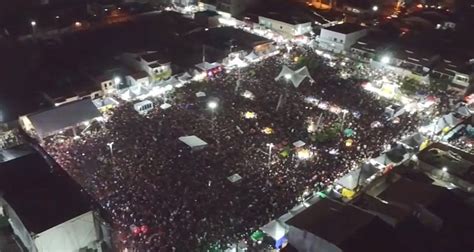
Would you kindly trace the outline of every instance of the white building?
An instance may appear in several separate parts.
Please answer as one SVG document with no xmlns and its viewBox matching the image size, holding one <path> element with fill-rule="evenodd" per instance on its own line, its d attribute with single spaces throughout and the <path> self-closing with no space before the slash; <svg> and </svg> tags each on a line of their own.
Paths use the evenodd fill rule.
<svg viewBox="0 0 474 252">
<path fill-rule="evenodd" d="M 241 15 L 247 8 L 249 5 L 256 4 L 254 3 L 259 1 L 257 0 L 200 0 L 199 3 L 199 7 L 202 9 L 207 10 L 216 11 L 220 14 L 225 16 L 226 14 L 233 17 L 237 17 Z"/>
<path fill-rule="evenodd" d="M 270 13 L 264 16 L 259 16 L 259 24 L 264 27 L 275 31 L 286 36 L 290 36 L 291 37 L 298 36 L 309 33 L 312 29 L 311 22 L 308 20 L 300 17 L 292 16 L 284 14 L 276 13 Z"/>
<path fill-rule="evenodd" d="M 144 71 L 151 77 L 151 81 L 161 80 L 169 78 L 172 74 L 171 65 L 170 61 L 165 58 L 161 53 L 154 51 L 149 52 L 135 53 L 125 53 L 121 55 L 121 60 L 124 64 L 133 69 Z"/>
<path fill-rule="evenodd" d="M 105 241 L 103 237 L 108 237 L 108 232 L 100 218 L 90 208 L 89 200 L 75 184 L 70 177 L 53 173 L 39 154 L 28 157 L 35 163 L 35 167 L 3 167 L 10 175 L 7 181 L 4 177 L 1 182 L 4 190 L 0 199 L 0 215 L 8 220 L 10 226 L 18 240 L 29 252 L 44 252 L 48 251 L 55 252 L 101 251 Z M 23 174 L 28 174 L 29 178 L 25 178 Z"/>
<path fill-rule="evenodd" d="M 131 86 L 138 85 L 144 86 L 148 86 L 152 83 L 150 83 L 150 78 L 147 72 L 143 71 L 138 71 L 134 73 L 126 76 L 127 83 Z"/>
<path fill-rule="evenodd" d="M 363 27 L 355 24 L 349 23 L 345 23 L 337 25 L 323 28 L 322 27 L 320 35 L 317 39 L 321 48 L 339 53 L 340 52 L 347 51 L 361 38 L 367 35 L 368 31 Z"/>
</svg>

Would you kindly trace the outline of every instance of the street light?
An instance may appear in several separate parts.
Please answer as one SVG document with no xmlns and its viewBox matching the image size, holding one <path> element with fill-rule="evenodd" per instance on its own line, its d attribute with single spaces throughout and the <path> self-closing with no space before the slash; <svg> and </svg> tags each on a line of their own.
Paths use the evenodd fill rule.
<svg viewBox="0 0 474 252">
<path fill-rule="evenodd" d="M 389 56 L 384 56 L 381 58 L 381 62 L 382 64 L 386 64 L 390 63 L 390 59 L 391 60 Z"/>
<path fill-rule="evenodd" d="M 109 147 L 112 159 L 113 159 L 113 146 L 114 142 L 111 142 L 107 143 L 108 148 Z"/>
<path fill-rule="evenodd" d="M 209 103 L 207 104 L 210 109 L 214 112 L 214 111 L 218 106 L 217 102 L 213 101 L 209 101 L 211 102 L 207 102 Z"/>
<path fill-rule="evenodd" d="M 379 9 L 377 5 L 374 5 L 372 8 L 372 10 L 375 12 L 379 10 L 377 9 Z"/>
<path fill-rule="evenodd" d="M 30 23 L 32 27 L 35 27 L 37 25 L 36 21 L 32 20 L 34 21 L 30 21 L 32 22 Z"/>
<path fill-rule="evenodd" d="M 443 167 L 442 170 L 443 172 L 447 172 L 448 170 L 448 168 L 447 167 Z"/>
<path fill-rule="evenodd" d="M 121 78 L 119 76 L 115 76 L 117 77 L 114 77 L 114 81 L 115 85 L 117 85 L 121 83 Z"/>
<path fill-rule="evenodd" d="M 268 159 L 268 168 L 270 168 L 271 164 L 272 149 L 274 146 L 274 144 L 272 143 L 268 143 L 266 144 L 268 148 L 269 146 Z"/>
</svg>

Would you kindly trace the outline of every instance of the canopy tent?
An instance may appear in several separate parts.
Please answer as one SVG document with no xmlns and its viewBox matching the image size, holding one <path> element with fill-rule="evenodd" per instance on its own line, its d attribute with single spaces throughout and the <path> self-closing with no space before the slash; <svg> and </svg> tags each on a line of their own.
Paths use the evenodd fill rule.
<svg viewBox="0 0 474 252">
<path fill-rule="evenodd" d="M 129 101 L 135 98 L 135 96 L 129 88 L 127 88 L 119 90 L 118 96 L 122 99 L 128 101 Z"/>
<path fill-rule="evenodd" d="M 234 174 L 226 178 L 232 183 L 235 183 L 241 180 L 242 178 L 239 174 L 235 173 L 237 174 Z"/>
<path fill-rule="evenodd" d="M 285 235 L 287 231 L 284 225 L 278 220 L 272 220 L 272 221 L 268 223 L 262 227 L 260 229 L 269 236 L 273 238 L 274 240 L 278 240 L 285 236 Z"/>
<path fill-rule="evenodd" d="M 182 74 L 177 77 L 179 81 L 180 80 L 182 82 L 186 82 L 191 80 L 192 78 L 192 76 L 187 72 L 186 72 Z"/>
<path fill-rule="evenodd" d="M 386 152 L 385 155 L 392 161 L 396 163 L 398 163 L 404 160 L 406 154 L 408 153 L 404 145 L 400 144 L 398 144 Z"/>
<path fill-rule="evenodd" d="M 211 63 L 207 62 L 202 62 L 200 63 L 195 65 L 196 68 L 203 71 L 208 71 L 217 68 L 222 66 L 219 63 L 215 62 Z"/>
<path fill-rule="evenodd" d="M 133 85 L 135 86 L 131 86 L 129 89 L 136 97 L 146 95 L 150 92 L 150 90 L 146 88 L 141 85 Z"/>
<path fill-rule="evenodd" d="M 404 108 L 402 108 L 400 109 L 393 114 L 393 118 L 398 117 L 405 113 L 406 111 L 406 109 Z"/>
<path fill-rule="evenodd" d="M 172 87 L 176 87 L 177 85 L 181 84 L 181 81 L 174 76 L 166 80 L 164 80 L 158 83 L 159 86 L 161 86 L 165 87 L 169 85 Z"/>
<path fill-rule="evenodd" d="M 306 143 L 300 140 L 299 140 L 295 142 L 294 141 L 293 146 L 295 146 L 297 148 L 303 147 Z"/>
<path fill-rule="evenodd" d="M 78 101 L 65 104 L 45 111 L 27 115 L 25 119 L 29 121 L 39 137 L 44 138 L 54 134 L 65 129 L 76 126 L 81 123 L 100 117 L 102 116 L 90 98 L 88 99 Z"/>
<path fill-rule="evenodd" d="M 248 66 L 248 63 L 247 63 L 240 58 L 241 57 L 236 56 L 236 57 L 231 58 L 233 59 L 228 60 L 227 65 L 227 66 L 232 67 L 244 67 Z"/>
<path fill-rule="evenodd" d="M 179 140 L 184 143 L 190 147 L 194 149 L 197 148 L 201 148 L 207 146 L 207 143 L 198 137 L 194 135 L 190 136 L 185 136 L 179 137 Z"/>
<path fill-rule="evenodd" d="M 471 115 L 471 113 L 468 108 L 464 106 L 461 106 L 457 108 L 456 113 L 457 113 L 462 116 L 465 117 L 467 117 Z"/>
<path fill-rule="evenodd" d="M 448 114 L 444 115 L 442 118 L 444 122 L 445 122 L 447 126 L 452 127 L 456 125 L 461 122 L 461 120 L 455 117 L 453 112 Z"/>
<path fill-rule="evenodd" d="M 246 57 L 245 55 L 245 59 L 251 62 L 258 60 L 259 56 L 257 55 L 252 51 L 253 52 L 249 53 Z"/>
<path fill-rule="evenodd" d="M 337 180 L 335 183 L 340 185 L 345 188 L 352 190 L 356 189 L 358 185 L 369 178 L 379 170 L 373 165 L 369 163 L 365 163 L 360 166 L 360 167 L 356 169 L 351 171 L 344 176 Z"/>
<path fill-rule="evenodd" d="M 349 137 L 353 136 L 355 132 L 353 132 L 355 131 L 349 128 L 346 128 L 343 133 L 345 137 Z"/>
<path fill-rule="evenodd" d="M 380 164 L 384 166 L 385 166 L 389 164 L 394 163 L 386 156 L 388 155 L 383 154 L 375 158 L 372 159 L 375 161 L 375 162 Z"/>
<path fill-rule="evenodd" d="M 95 219 L 92 211 L 88 212 L 45 231 L 34 236 L 34 242 L 39 251 L 78 251 L 82 248 L 89 246 L 95 242 L 100 236 L 100 231 L 96 228 Z"/>
<path fill-rule="evenodd" d="M 299 69 L 295 71 L 284 65 L 278 76 L 274 80 L 278 81 L 282 78 L 284 78 L 289 81 L 291 81 L 294 87 L 298 88 L 305 78 L 309 78 L 310 80 L 314 81 L 310 75 L 308 70 L 306 66 Z"/>
<path fill-rule="evenodd" d="M 201 91 L 199 92 L 198 92 L 194 95 L 197 95 L 195 96 L 199 98 L 200 97 L 205 97 L 206 95 L 206 93 Z"/>
<path fill-rule="evenodd" d="M 426 138 L 420 133 L 416 133 L 408 137 L 401 140 L 402 143 L 406 144 L 411 147 L 414 148 L 418 149 L 419 147 L 423 142 Z"/>
<path fill-rule="evenodd" d="M 154 108 L 153 102 L 148 100 L 145 100 L 134 104 L 134 108 L 137 112 L 141 114 L 145 114 Z"/>
<path fill-rule="evenodd" d="M 165 110 L 171 107 L 172 105 L 168 103 L 162 103 L 164 104 L 160 105 L 160 108 L 164 110 Z"/>
</svg>

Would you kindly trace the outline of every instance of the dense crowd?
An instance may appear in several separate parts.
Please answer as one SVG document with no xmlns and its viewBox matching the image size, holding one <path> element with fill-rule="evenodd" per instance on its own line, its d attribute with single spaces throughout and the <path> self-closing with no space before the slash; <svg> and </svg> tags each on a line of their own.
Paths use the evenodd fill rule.
<svg viewBox="0 0 474 252">
<path fill-rule="evenodd" d="M 283 64 L 292 64 L 279 57 L 271 58 L 242 69 L 241 73 L 234 71 L 204 82 L 191 83 L 168 95 L 167 100 L 173 106 L 163 111 L 159 106 L 145 116 L 138 114 L 128 102 L 112 110 L 101 127 L 93 127 L 78 138 L 60 134 L 45 140 L 45 148 L 61 166 L 95 198 L 110 217 L 123 247 L 133 247 L 141 251 L 205 251 L 212 244 L 227 244 L 248 238 L 250 233 L 260 226 L 284 213 L 297 203 L 302 194 L 311 190 L 318 184 L 329 184 L 365 159 L 378 155 L 387 144 L 415 129 L 418 122 L 416 115 L 403 115 L 395 121 L 388 121 L 383 117 L 384 109 L 389 103 L 363 91 L 357 78 L 339 78 L 339 67 L 328 67 L 324 59 L 303 51 L 292 52 L 314 58 L 321 64 L 309 70 L 315 82 L 306 80 L 297 89 L 284 80 L 274 81 Z M 337 124 L 340 131 L 337 138 L 323 143 L 316 143 L 312 135 Z M 194 134 L 209 144 L 201 150 L 192 150 L 177 138 Z M 306 101 L 309 96 L 347 110 L 347 115 L 323 109 Z M 227 179 L 237 173 L 242 179 L 234 183 Z M 343 131 L 347 127 L 356 134 L 344 137 Z M 211 100 L 219 104 L 212 112 L 208 105 Z M 292 144 L 300 139 L 306 144 L 297 148 Z M 308 132 L 308 126 L 316 124 L 315 132 Z M 306 151 L 304 158 L 298 158 L 299 151 Z M 196 92 L 204 92 L 206 97 L 197 97 Z M 379 122 L 380 126 L 373 128 L 374 122 Z M 350 138 L 352 145 L 346 144 Z M 275 146 L 269 150 L 270 143 Z M 163 101 L 156 99 L 155 104 Z"/>
</svg>

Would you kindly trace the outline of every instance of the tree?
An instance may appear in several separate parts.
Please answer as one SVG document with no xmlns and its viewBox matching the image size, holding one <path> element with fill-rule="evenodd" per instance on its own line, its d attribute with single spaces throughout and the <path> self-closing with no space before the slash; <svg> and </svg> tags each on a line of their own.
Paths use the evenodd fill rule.
<svg viewBox="0 0 474 252">
<path fill-rule="evenodd" d="M 447 90 L 448 88 L 448 83 L 446 81 L 440 80 L 432 80 L 430 81 L 430 85 L 429 87 L 430 91 L 435 92 L 433 93 L 443 92 Z"/>
<path fill-rule="evenodd" d="M 404 94 L 412 95 L 414 94 L 422 88 L 421 84 L 417 79 L 407 77 L 403 79 L 402 84 L 400 87 L 402 92 L 406 93 Z"/>
</svg>

